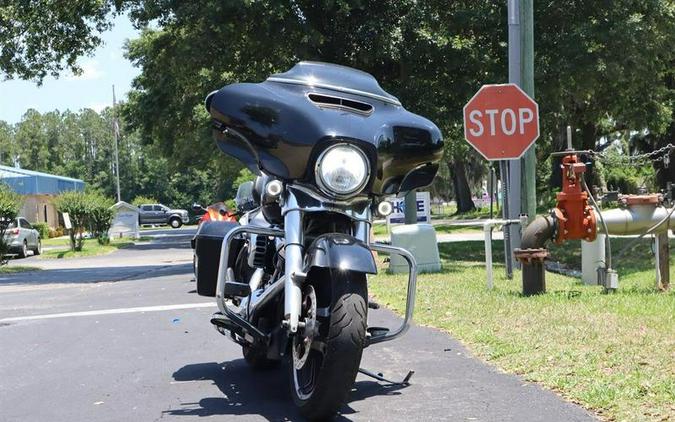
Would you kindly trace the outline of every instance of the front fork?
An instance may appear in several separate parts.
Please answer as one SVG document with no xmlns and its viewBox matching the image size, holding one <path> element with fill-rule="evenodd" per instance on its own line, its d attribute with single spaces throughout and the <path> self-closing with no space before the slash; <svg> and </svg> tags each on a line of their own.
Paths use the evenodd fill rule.
<svg viewBox="0 0 675 422">
<path fill-rule="evenodd" d="M 304 275 L 302 266 L 303 262 L 303 252 L 302 211 L 296 206 L 286 211 L 284 218 L 285 244 L 284 293 L 285 297 L 284 304 L 284 312 L 288 330 L 292 333 L 297 332 L 301 309 L 302 295 L 301 284 L 304 279 Z M 289 194 L 289 198 L 294 202 L 294 197 Z"/>
</svg>

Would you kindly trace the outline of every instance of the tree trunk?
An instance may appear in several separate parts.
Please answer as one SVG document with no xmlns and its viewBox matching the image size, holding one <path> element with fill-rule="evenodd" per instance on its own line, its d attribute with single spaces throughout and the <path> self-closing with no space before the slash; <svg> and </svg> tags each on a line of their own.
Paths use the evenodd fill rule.
<svg viewBox="0 0 675 422">
<path fill-rule="evenodd" d="M 455 199 L 457 204 L 457 213 L 464 213 L 472 211 L 476 209 L 472 199 L 471 192 L 467 179 L 465 165 L 463 161 L 459 160 L 455 160 L 452 162 L 448 162 L 448 164 L 452 177 L 455 195 Z"/>
</svg>

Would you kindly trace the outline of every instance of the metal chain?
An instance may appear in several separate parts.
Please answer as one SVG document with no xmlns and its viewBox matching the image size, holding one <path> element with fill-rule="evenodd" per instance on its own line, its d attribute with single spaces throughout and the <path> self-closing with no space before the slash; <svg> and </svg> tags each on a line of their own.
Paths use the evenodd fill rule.
<svg viewBox="0 0 675 422">
<path fill-rule="evenodd" d="M 665 168 L 668 168 L 670 161 L 670 155 L 675 149 L 675 145 L 670 143 L 665 146 L 651 152 L 635 155 L 625 157 L 621 156 L 610 157 L 604 152 L 596 152 L 591 150 L 585 151 L 588 154 L 594 158 L 602 162 L 614 164 L 643 164 L 649 161 L 654 162 L 663 161 Z"/>
</svg>

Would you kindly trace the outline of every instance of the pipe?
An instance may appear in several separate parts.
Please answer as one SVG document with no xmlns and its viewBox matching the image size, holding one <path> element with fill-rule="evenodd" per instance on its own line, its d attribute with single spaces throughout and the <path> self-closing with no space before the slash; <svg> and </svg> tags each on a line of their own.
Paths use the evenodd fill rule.
<svg viewBox="0 0 675 422">
<path fill-rule="evenodd" d="M 554 238 L 557 226 L 555 217 L 552 215 L 547 216 L 539 216 L 526 227 L 522 234 L 521 248 L 514 251 L 514 255 L 522 264 L 522 273 L 523 295 L 528 296 L 545 292 L 545 273 L 544 260 L 548 254 L 545 246 L 548 241 Z"/>
<path fill-rule="evenodd" d="M 631 205 L 626 208 L 620 208 L 608 210 L 601 213 L 606 223 L 607 227 L 609 233 L 615 235 L 630 235 L 641 234 L 648 230 L 653 227 L 652 232 L 665 232 L 671 226 L 675 225 L 675 213 L 670 209 L 660 206 L 656 206 L 649 204 L 643 205 Z M 656 228 L 652 226 L 659 224 Z"/>
</svg>

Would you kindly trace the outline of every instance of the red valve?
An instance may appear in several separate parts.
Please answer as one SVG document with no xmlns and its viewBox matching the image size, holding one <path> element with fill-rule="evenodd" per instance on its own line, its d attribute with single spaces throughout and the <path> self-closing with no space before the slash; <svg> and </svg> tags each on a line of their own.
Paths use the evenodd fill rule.
<svg viewBox="0 0 675 422">
<path fill-rule="evenodd" d="M 572 154 L 564 157 L 561 165 L 563 180 L 562 191 L 557 194 L 557 204 L 553 211 L 557 219 L 557 231 L 554 242 L 560 244 L 567 240 L 580 240 L 593 241 L 597 234 L 596 217 L 592 207 L 588 205 L 588 193 L 582 189 L 582 176 L 586 171 L 586 165 L 579 161 L 578 155 Z"/>
</svg>

